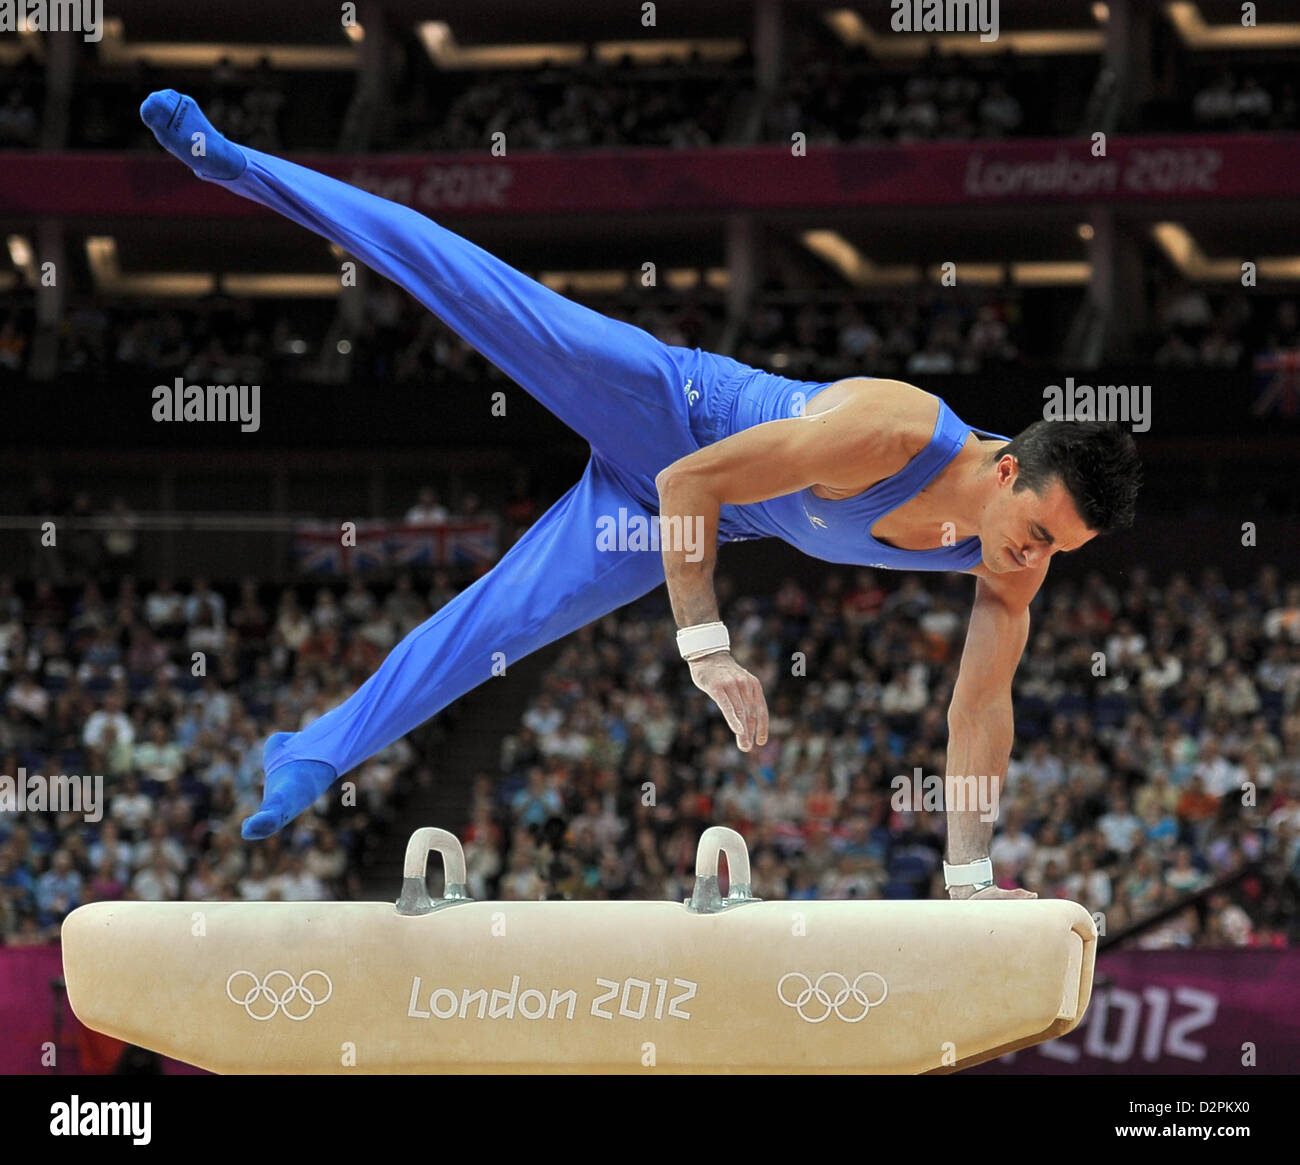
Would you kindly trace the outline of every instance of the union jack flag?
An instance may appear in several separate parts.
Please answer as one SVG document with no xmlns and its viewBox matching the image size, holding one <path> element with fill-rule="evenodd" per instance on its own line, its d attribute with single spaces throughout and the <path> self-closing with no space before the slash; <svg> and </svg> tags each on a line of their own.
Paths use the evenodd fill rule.
<svg viewBox="0 0 1300 1165">
<path fill-rule="evenodd" d="M 345 533 L 343 522 L 305 522 L 298 525 L 294 534 L 294 557 L 299 570 L 305 573 L 343 574 L 378 569 L 387 565 L 388 558 L 386 545 L 389 528 L 385 522 L 355 522 L 355 536 L 350 529 Z"/>
<path fill-rule="evenodd" d="M 343 523 L 318 521 L 299 523 L 295 530 L 293 550 L 298 570 L 307 573 L 345 574 L 372 570 L 390 566 L 407 567 L 467 566 L 481 568 L 489 567 L 500 557 L 499 525 L 495 517 L 430 525 L 410 525 L 377 521 L 355 523 L 355 537 L 349 535 L 345 542 Z"/>
<path fill-rule="evenodd" d="M 1257 416 L 1278 416 L 1289 418 L 1300 416 L 1300 350 L 1274 350 L 1256 357 L 1254 363 L 1257 382 L 1257 393 L 1252 412 Z"/>
<path fill-rule="evenodd" d="M 389 545 L 389 556 L 393 565 L 404 567 L 431 567 L 439 563 L 440 525 L 422 524 L 396 527 L 390 530 Z"/>
<path fill-rule="evenodd" d="M 499 530 L 495 519 L 474 522 L 450 523 L 443 528 L 444 544 L 441 562 L 448 565 L 485 566 L 494 563 L 499 555 Z"/>
<path fill-rule="evenodd" d="M 295 530 L 293 547 L 295 561 L 299 570 L 306 573 L 340 573 L 343 566 L 343 552 L 340 529 L 336 523 L 301 523 Z"/>
<path fill-rule="evenodd" d="M 388 523 L 375 521 L 356 523 L 356 547 L 345 547 L 344 573 L 367 571 L 381 569 L 388 565 L 388 544 L 390 528 Z"/>
</svg>

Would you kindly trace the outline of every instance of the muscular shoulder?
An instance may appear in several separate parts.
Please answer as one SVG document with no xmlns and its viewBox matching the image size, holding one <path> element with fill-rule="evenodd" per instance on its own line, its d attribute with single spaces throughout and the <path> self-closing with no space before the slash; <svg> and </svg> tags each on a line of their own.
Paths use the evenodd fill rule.
<svg viewBox="0 0 1300 1165">
<path fill-rule="evenodd" d="M 980 563 L 964 572 L 977 577 L 977 599 L 994 601 L 1010 611 L 1022 611 L 1027 609 L 1040 589 L 1047 574 L 1049 563 L 1045 562 L 1040 566 L 1015 572 L 995 573 Z"/>
<path fill-rule="evenodd" d="M 932 437 L 939 410 L 939 398 L 910 384 L 888 379 L 850 378 L 835 383 L 817 395 L 809 407 L 809 415 L 833 413 L 837 430 L 853 433 L 862 455 L 854 460 L 873 479 L 860 484 L 864 488 L 898 471 L 926 445 Z"/>
<path fill-rule="evenodd" d="M 923 445 L 930 439 L 938 415 L 939 398 L 905 382 L 887 379 L 850 378 L 836 382 L 815 397 L 809 407 L 809 415 L 834 410 L 839 418 L 857 423 L 863 423 L 875 431 L 906 439 L 919 434 Z"/>
</svg>

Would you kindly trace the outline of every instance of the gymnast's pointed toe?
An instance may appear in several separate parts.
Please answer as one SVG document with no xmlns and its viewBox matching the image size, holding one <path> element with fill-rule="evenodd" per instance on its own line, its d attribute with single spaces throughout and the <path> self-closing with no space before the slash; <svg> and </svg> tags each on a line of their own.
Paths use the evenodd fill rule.
<svg viewBox="0 0 1300 1165">
<path fill-rule="evenodd" d="M 149 94 L 140 107 L 140 116 L 164 148 L 191 168 L 197 176 L 210 180 L 227 181 L 237 179 L 248 165 L 243 151 L 214 128 L 193 99 L 172 89 L 162 89 Z"/>
</svg>

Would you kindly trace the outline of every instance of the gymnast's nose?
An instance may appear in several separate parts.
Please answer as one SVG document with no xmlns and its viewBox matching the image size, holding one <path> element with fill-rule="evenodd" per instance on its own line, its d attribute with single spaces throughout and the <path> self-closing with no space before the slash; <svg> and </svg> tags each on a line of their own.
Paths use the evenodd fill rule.
<svg viewBox="0 0 1300 1165">
<path fill-rule="evenodd" d="M 1026 569 L 1041 565 L 1051 553 L 1051 548 L 1035 543 L 1030 543 L 1021 547 L 1020 554 Z"/>
</svg>

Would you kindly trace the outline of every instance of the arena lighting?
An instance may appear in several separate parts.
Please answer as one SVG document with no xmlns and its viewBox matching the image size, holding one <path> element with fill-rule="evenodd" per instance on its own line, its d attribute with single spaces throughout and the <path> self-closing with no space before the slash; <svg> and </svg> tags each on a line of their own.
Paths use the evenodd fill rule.
<svg viewBox="0 0 1300 1165">
<path fill-rule="evenodd" d="M 591 293 L 605 293 L 622 291 L 629 285 L 629 278 L 627 272 L 620 270 L 593 271 L 543 272 L 538 275 L 539 282 L 555 291 L 562 292 Z"/>
<path fill-rule="evenodd" d="M 1006 278 L 1006 265 L 994 263 L 960 263 L 958 267 L 958 277 L 960 283 L 969 285 L 994 286 L 1001 284 Z M 943 275 L 942 265 L 936 264 L 926 269 L 926 277 L 933 282 L 939 282 Z"/>
<path fill-rule="evenodd" d="M 185 298 L 206 296 L 213 293 L 217 282 L 212 275 L 196 273 L 162 273 L 127 275 L 121 274 L 115 237 L 107 236 L 88 236 L 85 241 L 87 260 L 97 290 L 116 295 L 156 295 Z"/>
<path fill-rule="evenodd" d="M 220 281 L 222 292 L 233 296 L 255 298 L 279 297 L 298 298 L 334 298 L 340 293 L 341 285 L 338 275 L 329 274 L 278 273 L 224 275 Z"/>
<path fill-rule="evenodd" d="M 44 41 L 39 34 L 22 34 L 22 35 L 0 41 L 0 65 L 16 65 L 25 58 L 30 58 L 41 64 L 45 63 Z"/>
<path fill-rule="evenodd" d="M 417 33 L 430 59 L 439 67 L 445 69 L 468 69 L 492 67 L 505 68 L 537 67 L 547 63 L 556 65 L 581 63 L 586 58 L 586 49 L 584 45 L 563 44 L 500 45 L 467 47 L 458 46 L 449 25 L 442 21 L 424 21 L 417 24 Z"/>
<path fill-rule="evenodd" d="M 266 58 L 274 68 L 285 70 L 354 70 L 357 66 L 356 35 L 348 43 L 338 47 L 323 46 L 208 42 L 204 43 L 140 42 L 128 43 L 122 18 L 104 18 L 103 37 L 98 46 L 99 63 L 108 66 L 122 66 L 144 61 L 158 67 L 183 68 L 211 68 L 224 58 L 237 68 L 253 68 Z"/>
<path fill-rule="evenodd" d="M 1248 258 L 1255 262 L 1258 275 L 1271 279 L 1288 280 L 1300 279 L 1300 256 L 1266 256 L 1211 259 L 1205 255 L 1195 240 L 1182 224 L 1173 222 L 1161 222 L 1150 228 L 1153 239 L 1160 246 L 1171 263 L 1185 278 L 1199 282 L 1239 283 L 1242 273 L 1242 263 Z"/>
<path fill-rule="evenodd" d="M 959 283 L 995 286 L 1007 281 L 1016 286 L 1064 286 L 1086 284 L 1091 279 L 1091 265 L 1085 261 L 1048 261 L 1015 262 L 1005 265 L 956 262 Z M 927 270 L 927 278 L 939 283 L 943 270 L 936 265 Z"/>
<path fill-rule="evenodd" d="M 88 264 L 97 286 L 107 285 L 120 278 L 120 270 L 118 262 L 116 239 L 110 236 L 86 236 L 85 247 Z"/>
<path fill-rule="evenodd" d="M 670 269 L 664 273 L 664 281 L 672 290 L 687 290 L 699 287 L 702 284 L 714 290 L 725 291 L 730 287 L 730 272 L 725 268 L 709 268 L 703 271 L 703 280 L 701 281 L 699 270 L 694 268 Z"/>
<path fill-rule="evenodd" d="M 1254 27 L 1244 27 L 1237 23 L 1228 23 L 1212 26 L 1206 23 L 1197 4 L 1188 0 L 1171 0 L 1165 7 L 1165 14 L 1185 45 L 1192 50 L 1205 50 L 1230 48 L 1236 50 L 1265 50 L 1300 46 L 1300 23 L 1261 23 Z"/>
<path fill-rule="evenodd" d="M 667 61 L 685 63 L 694 55 L 709 61 L 728 61 L 744 55 L 745 41 L 738 39 L 650 40 L 597 42 L 593 47 L 594 57 L 603 63 L 614 63 L 627 56 L 633 60 L 660 63 Z"/>
<path fill-rule="evenodd" d="M 1011 283 L 1020 286 L 1061 286 L 1086 284 L 1091 280 L 1092 268 L 1089 262 L 1059 261 L 1036 261 L 1011 264 Z"/>
<path fill-rule="evenodd" d="M 332 298 L 338 294 L 341 286 L 336 275 L 309 273 L 260 273 L 228 274 L 219 279 L 215 274 L 200 272 L 138 272 L 123 276 L 121 271 L 116 239 L 110 236 L 88 236 L 85 241 L 87 259 L 97 288 L 107 293 L 122 295 L 164 295 L 179 298 L 196 298 L 212 294 L 217 288 L 228 295 L 255 298 L 283 297 L 298 298 Z M 13 236 L 10 242 L 11 258 L 13 254 Z"/>
<path fill-rule="evenodd" d="M 36 279 L 36 271 L 34 261 L 34 252 L 27 237 L 19 234 L 10 234 L 7 239 L 7 244 L 11 261 L 15 268 L 22 271 L 30 284 L 35 285 Z"/>
<path fill-rule="evenodd" d="M 1109 5 L 1099 0 L 1092 5 L 1092 14 L 1097 23 L 1104 24 L 1108 22 L 1110 13 L 1109 9 Z"/>
<path fill-rule="evenodd" d="M 800 237 L 805 247 L 842 274 L 847 281 L 859 287 L 915 284 L 921 280 L 921 270 L 917 266 L 877 267 L 836 230 L 810 230 L 802 233 Z"/>
<path fill-rule="evenodd" d="M 459 46 L 449 24 L 444 21 L 423 21 L 416 25 L 417 33 L 429 57 L 438 67 L 449 70 L 484 68 L 533 68 L 548 64 L 580 64 L 587 58 L 587 45 L 579 43 L 498 44 L 494 45 Z M 701 39 L 646 39 L 597 42 L 591 46 L 593 57 L 603 63 L 613 63 L 627 57 L 637 62 L 660 63 L 667 61 L 684 62 L 695 56 L 708 61 L 727 61 L 743 55 L 746 43 L 739 39 Z"/>
<path fill-rule="evenodd" d="M 823 14 L 825 22 L 844 44 L 865 46 L 873 56 L 885 59 L 919 58 L 927 56 L 935 47 L 942 54 L 958 56 L 993 55 L 1009 51 L 1027 55 L 1100 54 L 1104 45 L 1104 32 L 1091 29 L 1028 31 L 1009 31 L 1002 27 L 995 41 L 981 42 L 978 36 L 967 33 L 938 33 L 905 34 L 889 32 L 879 35 L 868 26 L 856 12 L 848 9 L 836 9 Z"/>
<path fill-rule="evenodd" d="M 926 278 L 938 283 L 943 271 L 938 263 L 924 270 L 914 265 L 877 267 L 853 245 L 834 230 L 813 230 L 802 233 L 801 240 L 806 248 L 840 272 L 847 281 L 858 287 L 877 287 L 915 284 Z M 1086 262 L 1054 261 L 1026 261 L 1009 264 L 1010 283 L 1017 285 L 1048 286 L 1086 284 L 1091 276 L 1091 265 Z M 964 263 L 955 259 L 959 280 L 986 286 L 1000 284 L 1007 279 L 1007 265 L 985 263 Z"/>
<path fill-rule="evenodd" d="M 599 270 L 545 271 L 538 274 L 538 281 L 553 290 L 563 293 L 601 293 L 616 292 L 640 287 L 639 272 L 619 269 Z M 674 291 L 685 291 L 705 286 L 724 292 L 730 285 L 730 274 L 725 268 L 708 268 L 702 274 L 697 268 L 674 268 L 662 272 L 662 283 Z"/>
</svg>

